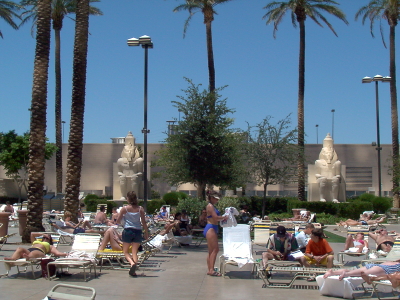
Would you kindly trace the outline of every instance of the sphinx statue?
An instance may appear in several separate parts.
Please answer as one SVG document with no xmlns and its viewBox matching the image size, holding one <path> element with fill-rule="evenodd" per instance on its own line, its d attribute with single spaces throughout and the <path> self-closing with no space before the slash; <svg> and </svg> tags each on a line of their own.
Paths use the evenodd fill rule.
<svg viewBox="0 0 400 300">
<path fill-rule="evenodd" d="M 143 158 L 141 158 L 138 150 L 135 144 L 135 139 L 131 132 L 129 132 L 125 139 L 125 145 L 122 151 L 121 156 L 117 161 L 117 165 L 119 181 L 120 188 L 121 194 L 121 200 L 125 200 L 125 197 L 129 191 L 135 191 L 139 196 L 141 193 L 142 180 L 143 172 Z"/>
<path fill-rule="evenodd" d="M 339 189 L 341 181 L 341 163 L 338 159 L 337 155 L 333 147 L 333 140 L 329 133 L 328 133 L 323 142 L 323 147 L 319 155 L 319 159 L 315 161 L 315 167 L 317 183 L 319 186 L 319 201 L 326 202 L 326 198 L 333 202 L 339 202 Z"/>
</svg>

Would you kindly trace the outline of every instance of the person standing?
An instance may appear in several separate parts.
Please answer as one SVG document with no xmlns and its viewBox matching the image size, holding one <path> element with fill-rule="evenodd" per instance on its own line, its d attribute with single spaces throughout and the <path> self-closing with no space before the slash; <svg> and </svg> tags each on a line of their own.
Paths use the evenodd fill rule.
<svg viewBox="0 0 400 300">
<path fill-rule="evenodd" d="M 123 243 L 123 250 L 125 257 L 131 266 L 129 273 L 129 275 L 133 277 L 137 277 L 136 272 L 137 267 L 138 259 L 137 253 L 143 239 L 142 234 L 142 227 L 143 227 L 145 239 L 149 239 L 148 230 L 145 218 L 145 213 L 143 207 L 139 206 L 137 196 L 134 191 L 127 192 L 127 197 L 128 205 L 123 207 L 120 211 L 120 213 L 117 220 L 117 224 L 120 224 L 122 219 L 125 221 L 124 228 L 121 239 Z M 132 252 L 133 253 L 129 254 L 129 247 L 132 246 Z"/>
<path fill-rule="evenodd" d="M 208 191 L 208 199 L 209 203 L 206 208 L 207 214 L 207 224 L 204 229 L 203 234 L 206 238 L 208 247 L 207 264 L 208 270 L 207 275 L 214 276 L 221 276 L 220 272 L 214 271 L 214 267 L 217 255 L 219 251 L 218 238 L 218 233 L 219 229 L 218 225 L 218 221 L 226 220 L 229 216 L 221 216 L 219 210 L 214 206 L 220 198 L 220 194 L 215 191 Z"/>
</svg>

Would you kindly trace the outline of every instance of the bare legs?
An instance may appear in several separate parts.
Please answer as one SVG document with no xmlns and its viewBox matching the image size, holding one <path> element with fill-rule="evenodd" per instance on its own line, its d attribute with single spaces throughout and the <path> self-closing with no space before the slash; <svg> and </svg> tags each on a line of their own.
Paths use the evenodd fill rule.
<svg viewBox="0 0 400 300">
<path fill-rule="evenodd" d="M 16 260 L 21 258 L 25 258 L 28 260 L 32 258 L 40 258 L 45 257 L 45 255 L 42 251 L 38 250 L 35 250 L 31 252 L 27 249 L 20 247 L 19 246 L 11 257 L 6 257 L 3 259 L 8 260 Z"/>
<path fill-rule="evenodd" d="M 352 247 L 353 247 L 354 244 L 352 235 L 348 235 L 345 242 L 345 249 L 343 250 L 347 250 Z"/>
<path fill-rule="evenodd" d="M 211 228 L 207 231 L 206 236 L 208 246 L 208 250 L 207 263 L 208 270 L 207 274 L 210 275 L 214 275 L 214 267 L 217 255 L 219 251 L 218 240 L 217 234 L 213 228 Z"/>
<path fill-rule="evenodd" d="M 138 255 L 137 257 L 138 250 L 140 246 L 140 243 L 125 243 L 124 241 L 123 245 L 123 249 L 124 255 L 127 261 L 130 263 L 131 267 L 137 264 L 138 260 Z M 129 254 L 129 248 L 132 244 L 132 252 L 133 253 Z M 137 274 L 133 273 L 129 275 L 131 275 L 133 276 Z"/>
<path fill-rule="evenodd" d="M 110 229 L 109 229 L 104 233 L 104 237 L 101 244 L 99 248 L 100 251 L 103 251 L 106 247 L 109 242 L 113 251 L 121 251 L 122 249 L 115 236 L 114 229 L 112 228 Z"/>
<path fill-rule="evenodd" d="M 362 271 L 361 276 L 368 284 L 372 284 L 373 281 L 388 280 L 391 282 L 393 288 L 397 288 L 400 284 L 400 272 L 396 272 L 391 274 L 386 274 L 382 276 L 375 276 L 371 277 L 365 273 L 363 272 Z"/>
<path fill-rule="evenodd" d="M 341 280 L 345 277 L 361 277 L 362 272 L 363 273 L 367 275 L 372 274 L 378 276 L 383 276 L 386 274 L 382 267 L 376 266 L 374 266 L 369 269 L 365 268 L 367 267 L 362 267 L 358 269 L 350 270 L 346 269 L 332 270 L 331 269 L 326 272 L 323 276 L 323 278 L 326 278 L 335 275 L 339 275 L 339 280 Z"/>
</svg>

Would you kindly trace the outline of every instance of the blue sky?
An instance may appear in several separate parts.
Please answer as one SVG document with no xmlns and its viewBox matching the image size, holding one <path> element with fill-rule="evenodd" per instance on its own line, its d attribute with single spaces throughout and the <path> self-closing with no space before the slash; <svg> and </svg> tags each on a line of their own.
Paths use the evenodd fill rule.
<svg viewBox="0 0 400 300">
<path fill-rule="evenodd" d="M 179 119 L 179 111 L 171 104 L 187 85 L 183 77 L 189 78 L 207 88 L 208 84 L 205 27 L 201 13 L 197 13 L 192 19 L 185 38 L 183 38 L 183 25 L 188 16 L 187 12 L 172 13 L 173 9 L 184 0 L 127 0 L 103 1 L 95 5 L 103 11 L 103 16 L 90 17 L 90 30 L 88 60 L 84 138 L 84 143 L 109 143 L 112 137 L 124 136 L 131 130 L 138 143 L 143 143 L 143 86 L 144 50 L 139 47 L 128 47 L 126 43 L 127 38 L 150 35 L 154 43 L 154 49 L 149 50 L 148 113 L 149 143 L 158 143 L 164 139 L 168 120 Z M 375 84 L 361 84 L 363 76 L 389 75 L 389 50 L 383 47 L 378 25 L 375 30 L 375 38 L 370 37 L 369 24 L 354 20 L 355 13 L 370 0 L 338 0 L 350 24 L 346 25 L 338 19 L 325 15 L 337 32 L 338 38 L 326 27 L 321 28 L 310 19 L 306 20 L 306 75 L 305 98 L 305 129 L 307 143 L 317 143 L 317 123 L 319 144 L 327 133 L 332 131 L 332 109 L 334 109 L 334 139 L 336 144 L 368 144 L 376 140 Z M 274 123 L 292 113 L 292 125 L 297 126 L 297 110 L 299 31 L 292 26 L 289 14 L 285 17 L 274 40 L 272 25 L 266 25 L 262 17 L 266 11 L 262 9 L 270 0 L 235 0 L 215 7 L 218 13 L 213 23 L 213 41 L 217 88 L 227 85 L 222 94 L 227 100 L 227 105 L 237 111 L 232 116 L 235 120 L 234 127 L 245 129 L 248 121 L 253 126 L 270 114 Z M 28 23 L 17 31 L 12 29 L 0 18 L 0 28 L 4 37 L 0 42 L 0 87 L 1 91 L 0 132 L 14 129 L 21 134 L 29 129 L 29 113 L 33 76 L 33 65 L 35 41 L 30 32 L 31 27 Z M 61 34 L 62 52 L 62 119 L 66 121 L 64 143 L 68 140 L 71 103 L 74 22 L 66 18 Z M 379 83 L 381 144 L 391 143 L 391 131 L 389 83 Z M 55 142 L 54 119 L 54 48 L 52 43 L 48 89 L 47 135 L 51 142 Z M 383 27 L 387 43 L 389 32 L 388 25 L 384 22 Z"/>
</svg>

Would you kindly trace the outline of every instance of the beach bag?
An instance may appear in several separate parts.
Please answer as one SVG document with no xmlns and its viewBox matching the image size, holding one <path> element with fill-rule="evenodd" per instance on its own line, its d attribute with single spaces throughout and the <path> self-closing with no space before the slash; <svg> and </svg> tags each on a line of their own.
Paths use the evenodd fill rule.
<svg viewBox="0 0 400 300">
<path fill-rule="evenodd" d="M 54 261 L 54 259 L 42 259 L 40 263 L 42 272 L 42 277 L 47 278 L 54 276 L 56 272 L 56 267 L 55 265 L 51 265 L 49 268 L 49 273 L 51 274 L 48 274 L 47 269 L 48 262 L 49 263 Z"/>
</svg>

